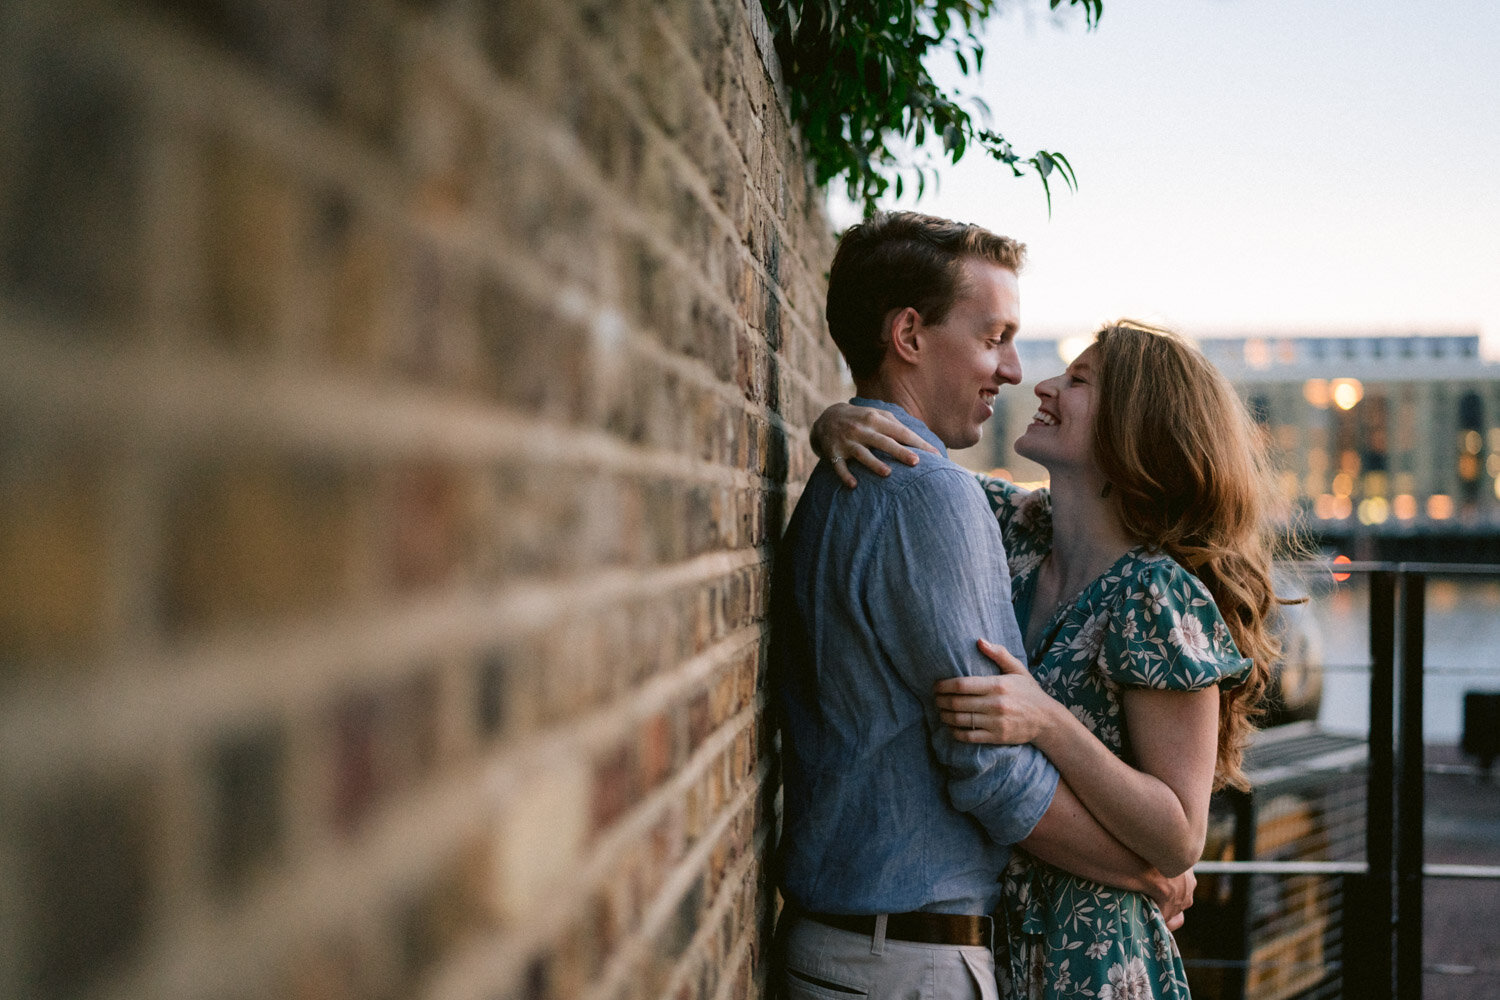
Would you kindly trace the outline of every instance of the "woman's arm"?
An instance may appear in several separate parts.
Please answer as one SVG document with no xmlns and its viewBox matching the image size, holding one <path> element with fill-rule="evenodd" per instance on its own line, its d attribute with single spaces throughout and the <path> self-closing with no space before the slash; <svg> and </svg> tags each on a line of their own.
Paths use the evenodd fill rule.
<svg viewBox="0 0 1500 1000">
<path fill-rule="evenodd" d="M 1021 664 L 1004 649 L 981 641 L 979 648 L 1002 668 L 1001 676 L 951 678 L 937 684 L 939 712 L 960 741 L 1007 744 L 1028 742 L 1041 749 L 1104 828 L 1168 877 L 1189 869 L 1202 854 L 1217 749 L 1218 687 L 1191 692 L 1125 688 L 1122 698 L 1126 725 L 1140 769 L 1129 766 L 1100 741 L 1075 715 L 1045 693 Z"/>
<path fill-rule="evenodd" d="M 837 402 L 824 411 L 816 420 L 810 434 L 812 447 L 818 456 L 830 461 L 836 474 L 847 487 L 856 488 L 857 481 L 846 465 L 848 460 L 857 461 L 878 475 L 890 475 L 890 468 L 875 455 L 872 449 L 877 449 L 909 465 L 916 465 L 919 459 L 913 448 L 936 453 L 936 449 L 892 415 L 881 409 Z"/>
<path fill-rule="evenodd" d="M 1183 910 L 1192 905 L 1196 879 L 1190 869 L 1172 877 L 1165 876 L 1113 837 L 1083 805 L 1064 780 L 1057 787 L 1052 803 L 1031 833 L 1017 845 L 1035 857 L 1060 869 L 1089 880 L 1116 887 L 1145 893 L 1157 902 L 1169 929 L 1174 930 L 1183 923 Z"/>
</svg>

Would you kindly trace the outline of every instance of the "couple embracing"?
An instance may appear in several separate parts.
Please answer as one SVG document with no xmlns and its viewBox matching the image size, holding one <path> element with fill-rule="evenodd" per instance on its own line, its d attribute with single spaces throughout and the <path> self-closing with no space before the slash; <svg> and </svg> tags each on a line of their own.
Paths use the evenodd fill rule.
<svg viewBox="0 0 1500 1000">
<path fill-rule="evenodd" d="M 777 859 L 782 909 L 772 987 L 800 998 L 1186 998 L 1189 989 L 1171 932 L 1190 904 L 1212 788 L 1243 781 L 1239 761 L 1274 653 L 1265 460 L 1259 435 L 1229 384 L 1194 348 L 1169 332 L 1130 322 L 1107 326 L 1064 373 L 1037 385 L 1038 409 L 1015 449 L 1048 469 L 1051 488 L 1032 491 L 960 468 L 945 451 L 975 444 L 1002 388 L 1020 382 L 1018 278 L 1025 247 L 981 228 L 908 212 L 878 215 L 843 235 L 830 274 L 826 317 L 860 395 L 825 412 L 813 429 L 820 456 L 783 538 L 772 585 L 771 687 L 782 735 L 783 824 Z"/>
</svg>

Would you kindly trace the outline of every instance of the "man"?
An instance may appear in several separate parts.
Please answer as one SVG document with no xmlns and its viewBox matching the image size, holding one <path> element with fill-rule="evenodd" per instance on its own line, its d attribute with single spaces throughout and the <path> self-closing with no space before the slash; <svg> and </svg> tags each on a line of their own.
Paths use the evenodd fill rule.
<svg viewBox="0 0 1500 1000">
<path fill-rule="evenodd" d="M 886 479 L 865 474 L 859 490 L 844 489 L 829 462 L 814 468 L 784 537 L 772 585 L 772 691 L 781 722 L 784 798 L 778 874 L 786 908 L 778 937 L 780 983 L 791 996 L 995 996 L 990 920 L 1011 844 L 1087 878 L 1151 893 L 1172 917 L 1186 904 L 1192 876 L 1167 881 L 1100 828 L 1035 748 L 961 744 L 939 723 L 932 687 L 939 678 L 995 671 L 976 649 L 976 639 L 994 637 L 1013 652 L 1023 649 L 1010 601 L 1009 576 L 998 528 L 974 477 L 946 457 L 946 448 L 976 444 L 1000 388 L 1022 378 L 1014 341 L 1020 324 L 1017 276 L 1025 247 L 981 228 L 912 213 L 878 215 L 844 234 L 831 267 L 827 308 L 828 325 L 853 374 L 860 403 L 887 410 L 937 448 L 913 467 L 896 463 Z"/>
</svg>

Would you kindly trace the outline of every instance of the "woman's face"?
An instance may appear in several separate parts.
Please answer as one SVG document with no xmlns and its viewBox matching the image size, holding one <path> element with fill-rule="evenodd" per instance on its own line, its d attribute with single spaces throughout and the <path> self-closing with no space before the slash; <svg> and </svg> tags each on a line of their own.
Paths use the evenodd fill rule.
<svg viewBox="0 0 1500 1000">
<path fill-rule="evenodd" d="M 1016 452 L 1054 471 L 1061 468 L 1093 468 L 1092 431 L 1097 402 L 1096 375 L 1098 346 L 1090 346 L 1071 363 L 1063 374 L 1039 383 L 1035 391 L 1040 403 L 1036 414 L 1015 444 Z"/>
</svg>

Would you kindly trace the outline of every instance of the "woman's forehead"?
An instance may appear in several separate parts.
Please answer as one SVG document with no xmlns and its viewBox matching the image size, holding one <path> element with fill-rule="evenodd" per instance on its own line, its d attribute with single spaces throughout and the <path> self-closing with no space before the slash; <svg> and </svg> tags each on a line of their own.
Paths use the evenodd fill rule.
<svg viewBox="0 0 1500 1000">
<path fill-rule="evenodd" d="M 1068 370 L 1091 370 L 1098 358 L 1098 344 L 1092 344 L 1081 353 L 1068 365 Z"/>
</svg>

